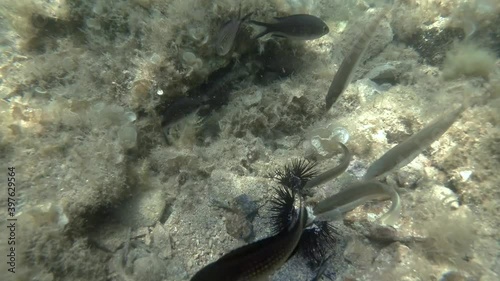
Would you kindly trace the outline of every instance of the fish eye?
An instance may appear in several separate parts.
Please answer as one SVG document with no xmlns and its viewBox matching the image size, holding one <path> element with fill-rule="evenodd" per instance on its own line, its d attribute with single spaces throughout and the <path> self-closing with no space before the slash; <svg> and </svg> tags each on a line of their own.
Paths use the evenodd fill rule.
<svg viewBox="0 0 500 281">
<path fill-rule="evenodd" d="M 327 27 L 326 24 L 323 28 L 323 32 L 328 33 L 329 31 L 328 25 Z"/>
</svg>

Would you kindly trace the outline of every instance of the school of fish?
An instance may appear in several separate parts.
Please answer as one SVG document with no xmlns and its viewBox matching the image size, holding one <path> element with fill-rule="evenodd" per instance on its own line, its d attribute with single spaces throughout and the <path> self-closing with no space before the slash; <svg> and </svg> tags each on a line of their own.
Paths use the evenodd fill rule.
<svg viewBox="0 0 500 281">
<path fill-rule="evenodd" d="M 213 280 L 232 281 L 247 281 L 267 280 L 302 247 L 318 247 L 317 244 L 304 242 L 306 234 L 313 227 L 323 222 L 329 222 L 342 219 L 344 214 L 371 200 L 391 200 L 391 205 L 387 213 L 379 219 L 379 223 L 390 226 L 398 223 L 401 210 L 401 201 L 397 190 L 387 184 L 380 183 L 377 179 L 408 164 L 446 132 L 466 108 L 464 104 L 444 114 L 401 143 L 392 148 L 371 164 L 363 178 L 358 182 L 354 182 L 341 191 L 322 200 L 314 206 L 306 206 L 305 199 L 308 191 L 337 177 L 347 169 L 352 159 L 352 155 L 345 144 L 337 143 L 343 152 L 343 157 L 340 164 L 322 173 L 313 170 L 315 165 L 302 161 L 294 162 L 283 171 L 277 171 L 273 177 L 282 185 L 277 191 L 274 209 L 277 213 L 274 218 L 279 231 L 271 236 L 236 249 L 200 269 L 190 280 L 195 281 Z M 314 40 L 327 34 L 330 30 L 324 21 L 314 15 L 298 14 L 275 18 L 271 24 L 250 19 L 252 12 L 242 16 L 240 11 L 238 17 L 224 23 L 215 37 L 214 48 L 219 56 L 231 55 L 243 24 L 248 23 L 263 29 L 252 39 L 258 39 L 268 34 L 274 37 L 295 40 Z M 374 18 L 348 52 L 334 76 L 325 98 L 325 109 L 329 110 L 341 96 L 351 81 L 351 77 L 379 24 L 386 16 L 389 9 L 383 8 Z M 316 275 L 313 280 L 320 280 L 333 254 L 323 256 Z"/>
</svg>

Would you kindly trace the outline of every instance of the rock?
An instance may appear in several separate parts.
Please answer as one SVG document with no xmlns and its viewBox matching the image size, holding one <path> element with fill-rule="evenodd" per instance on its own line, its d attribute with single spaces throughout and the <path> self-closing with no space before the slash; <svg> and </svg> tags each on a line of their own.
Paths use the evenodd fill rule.
<svg viewBox="0 0 500 281">
<path fill-rule="evenodd" d="M 174 259 L 169 260 L 166 271 L 168 278 L 164 280 L 187 280 L 188 275 L 187 274 L 186 270 L 182 262 L 178 259 L 174 258 Z"/>
<path fill-rule="evenodd" d="M 119 224 L 103 224 L 97 228 L 95 232 L 91 233 L 90 238 L 94 241 L 100 246 L 103 247 L 111 252 L 115 252 L 119 249 L 121 245 L 127 241 L 128 235 L 129 227 Z"/>
<path fill-rule="evenodd" d="M 233 199 L 231 203 L 231 207 L 232 209 L 240 211 L 249 221 L 253 221 L 258 212 L 258 207 L 255 201 L 254 201 L 246 194 L 242 194 Z"/>
<path fill-rule="evenodd" d="M 357 267 L 361 267 L 366 265 L 371 264 L 376 255 L 376 252 L 373 246 L 368 243 L 367 241 L 361 240 L 359 238 L 355 238 L 349 242 L 344 252 L 345 259 Z"/>
<path fill-rule="evenodd" d="M 443 274 L 439 280 L 440 281 L 465 281 L 466 279 L 466 278 L 462 273 L 455 271 L 448 271 Z"/>
<path fill-rule="evenodd" d="M 168 201 L 165 197 L 163 190 L 159 189 L 149 190 L 139 193 L 138 195 L 131 198 L 123 204 L 123 208 L 119 208 L 118 215 L 123 223 L 132 227 L 136 228 L 144 226 L 153 226 L 162 216 Z"/>
<path fill-rule="evenodd" d="M 399 240 L 398 235 L 398 233 L 396 229 L 390 226 L 380 225 L 371 225 L 368 229 L 366 236 L 370 239 L 375 241 L 387 243 L 388 242 L 394 242 Z"/>
<path fill-rule="evenodd" d="M 246 194 L 242 194 L 234 198 L 231 202 L 227 208 L 228 213 L 225 215 L 226 221 L 225 220 L 226 229 L 227 233 L 233 237 L 244 241 L 249 242 L 253 240 L 255 236 L 252 223 L 253 220 L 257 214 L 258 210 L 257 204 Z"/>
<path fill-rule="evenodd" d="M 386 63 L 380 64 L 371 69 L 364 77 L 380 85 L 387 83 L 393 85 L 398 83 L 398 80 L 401 75 L 410 71 L 412 67 L 411 63 L 405 62 L 396 61 L 392 61 Z"/>
<path fill-rule="evenodd" d="M 159 257 L 163 259 L 167 259 L 172 257 L 172 248 L 170 236 L 169 232 L 164 228 L 162 224 L 159 223 L 158 222 L 152 232 L 153 244 L 159 251 Z"/>
<path fill-rule="evenodd" d="M 384 22 L 384 20 L 376 29 L 374 37 L 370 40 L 369 45 L 362 58 L 371 58 L 375 57 L 383 51 L 386 47 L 389 44 L 393 41 L 394 35 L 392 28 L 388 21 Z"/>
<path fill-rule="evenodd" d="M 167 274 L 167 267 L 164 261 L 153 255 L 151 255 L 146 257 L 142 257 L 135 260 L 133 265 L 134 269 L 134 276 L 136 280 L 147 280 L 154 281 L 169 280 L 169 274 Z"/>
<path fill-rule="evenodd" d="M 398 242 L 396 242 L 391 244 L 387 247 L 383 248 L 375 259 L 372 265 L 377 266 L 384 267 L 388 265 L 393 268 L 397 265 L 403 265 L 413 258 L 413 256 L 410 248 Z"/>
<path fill-rule="evenodd" d="M 403 42 L 414 48 L 419 53 L 426 63 L 435 66 L 440 65 L 444 60 L 446 51 L 448 50 L 454 41 L 463 39 L 465 35 L 462 28 L 447 27 L 443 29 L 443 26 L 438 26 L 425 30 L 419 29 L 410 37 L 404 40 Z"/>
<path fill-rule="evenodd" d="M 355 82 L 354 84 L 359 94 L 360 102 L 364 103 L 370 100 L 376 96 L 386 91 L 390 88 L 385 85 L 383 85 L 383 86 L 376 83 L 369 79 L 365 78 L 364 78 Z"/>
<path fill-rule="evenodd" d="M 249 242 L 253 240 L 255 236 L 252 223 L 247 219 L 245 215 L 240 212 L 230 213 L 226 215 L 226 220 L 225 224 L 227 233 L 233 237 L 237 239 L 243 240 Z"/>
<path fill-rule="evenodd" d="M 396 80 L 396 70 L 395 66 L 389 63 L 384 63 L 386 64 L 379 65 L 370 70 L 365 76 L 365 78 L 367 78 L 375 82 L 380 81 L 380 80 L 387 81 L 387 83 L 394 84 Z M 378 83 L 381 84 L 383 83 Z"/>
<path fill-rule="evenodd" d="M 45 203 L 43 204 L 39 204 L 33 207 L 26 209 L 19 213 L 19 217 L 25 221 L 38 227 L 44 225 L 51 225 L 56 226 L 62 229 L 68 222 L 68 218 L 64 212 L 63 208 L 59 204 L 49 203 Z"/>
<path fill-rule="evenodd" d="M 457 194 L 456 194 L 451 190 L 450 189 L 443 186 L 438 185 L 434 185 L 431 189 L 431 196 L 443 203 L 443 205 L 448 206 L 453 210 L 455 210 L 459 208 L 459 201 Z"/>
</svg>

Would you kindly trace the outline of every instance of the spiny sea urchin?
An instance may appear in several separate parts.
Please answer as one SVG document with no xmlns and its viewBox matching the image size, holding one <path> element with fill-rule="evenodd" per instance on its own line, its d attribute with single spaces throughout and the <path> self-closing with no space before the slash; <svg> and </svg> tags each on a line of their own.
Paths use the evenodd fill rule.
<svg viewBox="0 0 500 281">
<path fill-rule="evenodd" d="M 318 174 L 317 170 L 315 170 L 317 163 L 315 162 L 303 159 L 294 159 L 290 164 L 286 164 L 283 169 L 277 169 L 272 173 L 267 176 L 279 182 L 283 186 L 292 190 L 298 193 L 303 196 L 307 195 L 307 190 L 304 190 L 303 188 L 307 182 Z"/>
</svg>

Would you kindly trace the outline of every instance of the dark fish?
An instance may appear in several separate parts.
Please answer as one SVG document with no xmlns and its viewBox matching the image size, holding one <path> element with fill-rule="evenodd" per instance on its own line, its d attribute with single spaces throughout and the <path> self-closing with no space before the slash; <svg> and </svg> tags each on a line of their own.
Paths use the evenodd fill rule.
<svg viewBox="0 0 500 281">
<path fill-rule="evenodd" d="M 359 62 L 362 55 L 367 48 L 368 44 L 372 38 L 377 27 L 382 19 L 387 14 L 387 9 L 384 9 L 370 24 L 351 49 L 351 52 L 345 57 L 335 75 L 329 89 L 325 99 L 326 101 L 326 109 L 328 111 L 349 84 L 355 69 Z"/>
<path fill-rule="evenodd" d="M 259 38 L 269 33 L 273 33 L 273 36 L 290 38 L 291 39 L 310 40 L 319 38 L 328 33 L 330 28 L 319 18 L 311 15 L 303 14 L 294 15 L 283 17 L 275 17 L 276 23 L 267 23 L 251 20 L 250 23 L 265 27 L 265 30 L 258 34 L 255 39 Z"/>
<path fill-rule="evenodd" d="M 380 158 L 373 163 L 368 169 L 364 177 L 365 180 L 369 180 L 384 175 L 394 169 L 400 168 L 408 164 L 414 159 L 425 149 L 429 146 L 446 132 L 465 109 L 463 105 L 453 111 L 439 117 L 434 121 L 412 136 L 389 150 Z"/>
<path fill-rule="evenodd" d="M 232 19 L 225 23 L 219 31 L 216 37 L 215 43 L 215 47 L 216 51 L 219 56 L 224 56 L 228 54 L 232 50 L 235 43 L 235 40 L 240 29 L 242 23 L 254 13 L 249 13 L 242 18 L 238 17 L 238 19 Z"/>
<path fill-rule="evenodd" d="M 275 235 L 239 248 L 230 252 L 219 259 L 203 268 L 192 277 L 191 281 L 253 281 L 262 280 L 272 274 L 284 264 L 292 254 L 300 239 L 303 230 L 307 221 L 307 212 L 300 197 L 300 204 L 299 213 L 295 212 L 294 220 L 285 228 Z M 291 194 L 292 198 L 296 195 Z"/>
<path fill-rule="evenodd" d="M 244 64 L 240 64 L 241 67 L 234 68 L 235 63 L 231 62 L 230 64 L 211 73 L 205 82 L 189 90 L 186 96 L 182 96 L 172 100 L 169 100 L 167 104 L 160 105 L 158 109 L 162 117 L 162 127 L 166 127 L 184 117 L 196 111 L 198 115 L 203 117 L 226 104 L 227 104 L 231 93 L 238 83 L 239 83 L 245 78 L 249 76 L 249 70 Z"/>
</svg>

